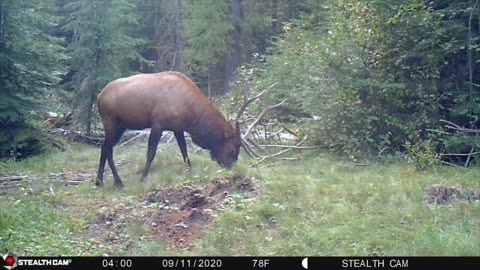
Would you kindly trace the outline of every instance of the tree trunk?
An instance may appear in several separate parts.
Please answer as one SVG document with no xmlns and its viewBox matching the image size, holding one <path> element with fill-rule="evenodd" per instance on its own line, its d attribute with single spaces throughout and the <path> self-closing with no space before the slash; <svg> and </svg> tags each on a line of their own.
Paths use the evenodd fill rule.
<svg viewBox="0 0 480 270">
<path fill-rule="evenodd" d="M 474 100 L 473 79 L 472 47 L 473 46 L 472 41 L 472 23 L 474 11 L 477 7 L 480 1 L 478 0 L 477 0 L 474 5 L 470 13 L 468 24 L 468 38 L 467 43 L 468 41 L 467 52 L 467 66 L 469 74 L 469 87 L 468 114 L 473 116 Z"/>
<path fill-rule="evenodd" d="M 237 69 L 241 63 L 241 49 L 240 45 L 241 41 L 241 25 L 243 20 L 243 16 L 242 5 L 241 0 L 230 0 L 230 14 L 231 22 L 234 28 L 231 38 L 230 52 L 227 56 L 225 67 L 224 88 L 224 93 L 227 93 L 231 90 L 229 84 L 235 80 L 235 73 Z"/>
<path fill-rule="evenodd" d="M 162 42 L 161 37 L 162 32 L 161 17 L 160 9 L 161 1 L 153 1 L 154 5 L 154 40 L 155 40 L 154 44 L 156 52 L 156 60 L 155 71 L 157 72 L 165 70 L 165 59 L 162 54 L 162 48 L 160 44 Z"/>
<path fill-rule="evenodd" d="M 155 28 L 154 46 L 156 50 L 156 65 L 155 70 L 156 72 L 170 70 L 174 70 L 182 72 L 185 72 L 185 67 L 183 54 L 184 48 L 184 43 L 181 24 L 181 0 L 167 0 L 159 1 L 154 1 L 154 7 L 155 18 L 154 22 Z"/>
<path fill-rule="evenodd" d="M 181 25 L 181 0 L 175 0 L 175 23 L 175 49 L 173 63 L 173 70 L 179 71 L 184 73 L 186 72 L 183 54 L 184 52 L 184 42 Z"/>
<path fill-rule="evenodd" d="M 94 91 L 91 91 L 91 93 L 89 101 L 87 105 L 87 110 L 86 129 L 86 136 L 91 136 L 91 130 L 93 119 L 93 107 L 95 102 L 95 98 L 96 96 Z"/>
<path fill-rule="evenodd" d="M 278 7 L 277 0 L 272 0 L 272 8 L 271 12 L 272 22 L 272 35 L 277 35 L 275 34 L 279 33 L 278 25 Z"/>
<path fill-rule="evenodd" d="M 3 12 L 3 2 L 0 0 L 0 44 L 4 45 L 3 44 L 3 30 L 4 26 L 3 17 L 4 17 Z"/>
</svg>

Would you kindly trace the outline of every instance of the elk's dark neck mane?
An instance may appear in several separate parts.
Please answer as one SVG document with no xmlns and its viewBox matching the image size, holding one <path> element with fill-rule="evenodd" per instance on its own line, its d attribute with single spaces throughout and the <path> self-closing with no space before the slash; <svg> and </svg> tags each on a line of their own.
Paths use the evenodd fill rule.
<svg viewBox="0 0 480 270">
<path fill-rule="evenodd" d="M 213 146 L 224 140 L 225 128 L 228 123 L 219 111 L 213 107 L 203 110 L 198 116 L 196 120 L 189 132 L 192 138 L 193 142 L 202 148 L 211 150 Z"/>
</svg>

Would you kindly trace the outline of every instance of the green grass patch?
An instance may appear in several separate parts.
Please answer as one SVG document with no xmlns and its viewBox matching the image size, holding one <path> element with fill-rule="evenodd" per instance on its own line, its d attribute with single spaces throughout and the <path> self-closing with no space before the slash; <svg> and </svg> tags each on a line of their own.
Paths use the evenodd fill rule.
<svg viewBox="0 0 480 270">
<path fill-rule="evenodd" d="M 121 191 L 114 189 L 110 170 L 106 167 L 105 186 L 101 189 L 94 188 L 93 183 L 98 164 L 99 148 L 73 144 L 71 152 L 56 152 L 18 162 L 2 161 L 1 168 L 7 172 L 34 176 L 33 189 L 27 185 L 13 193 L 1 195 L 0 222 L 0 252 L 10 251 L 23 255 L 157 255 L 227 255 L 356 256 L 384 255 L 389 256 L 447 256 L 480 255 L 480 200 L 453 200 L 447 204 L 433 205 L 425 200 L 426 191 L 433 185 L 468 188 L 473 191 L 480 191 L 480 168 L 463 169 L 448 167 L 432 167 L 423 172 L 401 160 L 379 162 L 368 166 L 362 166 L 321 152 L 310 152 L 297 161 L 275 161 L 260 169 L 250 168 L 246 157 L 242 156 L 232 171 L 224 170 L 211 160 L 207 152 L 190 153 L 193 169 L 188 175 L 184 173 L 179 151 L 176 146 L 170 147 L 161 144 L 147 182 L 139 183 L 140 173 L 144 166 L 146 150 L 141 144 L 115 148 L 114 157 L 126 188 Z M 203 235 L 190 248 L 178 249 L 172 248 L 151 231 L 148 223 L 157 206 L 143 204 L 146 194 L 156 188 L 186 185 L 207 185 L 214 177 L 244 175 L 252 179 L 258 190 L 256 198 L 240 193 L 227 193 L 222 205 L 213 215 L 213 221 Z M 66 174 L 83 173 L 91 176 L 86 183 L 78 186 L 66 186 L 54 179 L 48 178 L 48 174 L 61 172 Z"/>
<path fill-rule="evenodd" d="M 0 218 L 0 242 L 4 243 L 1 248 L 3 253 L 10 251 L 27 256 L 45 255 L 54 256 L 69 254 L 87 255 L 92 251 L 93 245 L 87 240 L 76 233 L 85 226 L 84 220 L 74 217 L 70 217 L 62 210 L 61 203 L 55 196 L 41 195 L 32 197 L 30 194 L 25 194 L 13 197 L 7 196 L 2 196 L 2 206 L 0 209 L 1 220 Z"/>
</svg>

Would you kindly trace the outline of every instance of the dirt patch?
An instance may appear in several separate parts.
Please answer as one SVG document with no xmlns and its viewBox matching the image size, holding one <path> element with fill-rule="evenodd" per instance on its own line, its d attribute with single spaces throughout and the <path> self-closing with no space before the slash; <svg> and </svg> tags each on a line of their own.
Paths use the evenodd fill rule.
<svg viewBox="0 0 480 270">
<path fill-rule="evenodd" d="M 201 189 L 193 187 L 185 187 L 163 188 L 154 190 L 147 193 L 145 199 L 146 205 L 150 204 L 158 205 L 159 210 L 152 213 L 146 220 L 146 225 L 148 225 L 151 232 L 159 236 L 171 246 L 177 248 L 190 248 L 195 240 L 199 239 L 212 221 L 212 215 L 222 203 L 225 197 L 232 193 L 241 192 L 252 197 L 256 195 L 256 189 L 251 179 L 243 176 L 233 176 L 235 177 L 215 178 L 209 184 Z"/>
<path fill-rule="evenodd" d="M 115 249 L 125 250 L 136 241 L 130 237 L 131 224 L 139 224 L 146 233 L 145 237 L 151 240 L 160 239 L 166 243 L 170 248 L 188 249 L 192 248 L 195 241 L 200 239 L 213 220 L 213 216 L 226 207 L 222 201 L 231 194 L 240 194 L 247 199 L 257 196 L 258 190 L 251 178 L 240 175 L 230 177 L 215 178 L 203 186 L 183 184 L 179 186 L 154 189 L 144 194 L 127 197 L 114 197 L 110 200 L 104 201 L 97 206 L 94 221 L 88 224 L 88 236 L 97 245 L 111 246 L 109 253 L 116 254 Z M 76 207 L 70 205 L 70 210 Z"/>
<path fill-rule="evenodd" d="M 453 186 L 449 187 L 435 184 L 426 190 L 424 197 L 426 203 L 430 205 L 442 205 L 460 201 L 470 202 L 480 200 L 480 190 L 471 189 L 469 188 L 465 188 L 458 186 Z"/>
</svg>

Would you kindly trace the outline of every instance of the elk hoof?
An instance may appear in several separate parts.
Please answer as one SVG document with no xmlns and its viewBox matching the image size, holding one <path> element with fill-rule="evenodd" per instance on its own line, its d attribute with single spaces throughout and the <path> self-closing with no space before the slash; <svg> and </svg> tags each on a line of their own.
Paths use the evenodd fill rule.
<svg viewBox="0 0 480 270">
<path fill-rule="evenodd" d="M 118 189 L 123 189 L 124 187 L 123 183 L 119 182 L 115 183 L 114 186 Z"/>
<path fill-rule="evenodd" d="M 103 181 L 101 181 L 97 179 L 95 182 L 95 186 L 98 187 L 103 187 Z"/>
</svg>

